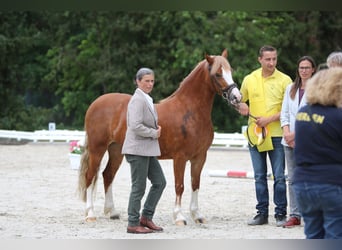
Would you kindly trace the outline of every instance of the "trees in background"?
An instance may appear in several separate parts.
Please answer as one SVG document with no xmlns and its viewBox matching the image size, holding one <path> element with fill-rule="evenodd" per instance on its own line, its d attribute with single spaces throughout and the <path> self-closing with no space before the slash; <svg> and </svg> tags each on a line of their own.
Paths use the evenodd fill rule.
<svg viewBox="0 0 342 250">
<path fill-rule="evenodd" d="M 90 11 L 38 12 L 26 11 L 24 12 L 0 12 L 0 129 L 28 130 L 45 129 L 50 121 L 56 122 L 58 128 L 68 128 L 83 129 L 84 114 L 91 102 L 104 93 L 113 92 L 133 93 L 135 87 L 133 81 L 137 69 L 143 66 L 154 68 L 156 75 L 156 84 L 153 91 L 155 102 L 165 98 L 178 88 L 179 84 L 204 57 L 204 53 L 213 54 L 220 54 L 224 48 L 228 49 L 230 63 L 234 69 L 233 78 L 240 85 L 244 76 L 252 70 L 258 67 L 257 56 L 258 49 L 264 44 L 271 44 L 279 49 L 278 68 L 294 77 L 297 59 L 306 54 L 313 56 L 318 64 L 323 63 L 330 51 L 341 50 L 342 16 L 340 12 L 321 12 L 317 11 L 297 12 L 190 11 L 117 12 L 111 11 Z M 216 132 L 239 132 L 242 125 L 246 124 L 246 118 L 240 116 L 218 96 L 215 100 L 212 117 Z"/>
</svg>

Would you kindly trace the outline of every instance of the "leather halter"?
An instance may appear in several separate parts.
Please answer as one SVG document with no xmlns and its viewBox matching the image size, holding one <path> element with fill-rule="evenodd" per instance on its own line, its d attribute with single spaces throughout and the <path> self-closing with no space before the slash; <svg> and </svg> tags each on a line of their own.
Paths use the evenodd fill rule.
<svg viewBox="0 0 342 250">
<path fill-rule="evenodd" d="M 208 68 L 210 77 L 213 83 L 214 82 L 216 84 L 221 91 L 221 96 L 229 103 L 233 105 L 234 100 L 233 98 L 232 91 L 233 89 L 238 87 L 236 83 L 231 84 L 224 88 L 221 88 L 221 86 L 218 80 L 217 81 L 217 77 L 221 77 L 222 79 L 222 75 L 217 73 L 212 75 L 213 74 L 210 74 L 211 69 L 211 65 L 209 65 Z"/>
</svg>

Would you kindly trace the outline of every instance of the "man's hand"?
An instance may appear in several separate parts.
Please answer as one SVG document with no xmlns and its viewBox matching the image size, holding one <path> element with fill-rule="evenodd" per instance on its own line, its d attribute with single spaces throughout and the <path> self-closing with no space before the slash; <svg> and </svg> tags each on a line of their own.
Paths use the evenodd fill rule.
<svg viewBox="0 0 342 250">
<path fill-rule="evenodd" d="M 244 116 L 248 116 L 249 114 L 249 108 L 247 104 L 245 103 L 240 103 L 238 107 L 238 111 L 240 114 Z"/>
</svg>

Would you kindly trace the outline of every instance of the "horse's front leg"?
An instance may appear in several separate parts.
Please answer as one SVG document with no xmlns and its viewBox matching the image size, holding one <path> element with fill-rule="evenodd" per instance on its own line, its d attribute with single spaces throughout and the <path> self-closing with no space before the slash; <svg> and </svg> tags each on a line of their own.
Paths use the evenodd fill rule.
<svg viewBox="0 0 342 250">
<path fill-rule="evenodd" d="M 178 226 L 183 226 L 187 224 L 186 218 L 183 213 L 181 206 L 182 195 L 184 191 L 184 173 L 185 169 L 186 161 L 182 161 L 175 159 L 174 160 L 174 166 L 175 186 L 176 198 L 175 203 L 175 207 L 173 213 L 173 217 L 174 223 Z"/>
<path fill-rule="evenodd" d="M 120 217 L 120 213 L 116 211 L 114 204 L 113 198 L 112 187 L 112 183 L 105 192 L 105 198 L 104 211 L 104 215 L 109 215 L 110 219 L 119 219 Z"/>
<path fill-rule="evenodd" d="M 204 216 L 200 213 L 199 208 L 198 201 L 198 197 L 200 185 L 200 180 L 202 169 L 204 165 L 206 158 L 206 153 L 195 160 L 191 160 L 191 181 L 192 189 L 190 205 L 190 213 L 192 218 L 195 223 L 199 224 L 206 223 Z"/>
<path fill-rule="evenodd" d="M 200 213 L 198 203 L 198 195 L 199 191 L 198 189 L 194 191 L 192 191 L 191 198 L 190 207 L 190 211 L 191 217 L 195 223 L 200 224 L 206 223 L 206 220 L 202 214 Z"/>
</svg>

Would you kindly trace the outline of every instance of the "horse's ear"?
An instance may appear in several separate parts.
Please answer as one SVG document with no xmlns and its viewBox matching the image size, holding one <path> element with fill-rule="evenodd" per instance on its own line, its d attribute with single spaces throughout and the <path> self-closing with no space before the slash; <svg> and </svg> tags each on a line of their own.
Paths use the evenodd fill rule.
<svg viewBox="0 0 342 250">
<path fill-rule="evenodd" d="M 207 61 L 209 64 L 209 65 L 213 65 L 212 64 L 214 60 L 213 57 L 212 57 L 207 54 L 205 54 L 205 57 Z"/>
<path fill-rule="evenodd" d="M 228 57 L 228 53 L 227 49 L 224 49 L 221 55 L 226 58 Z"/>
</svg>

